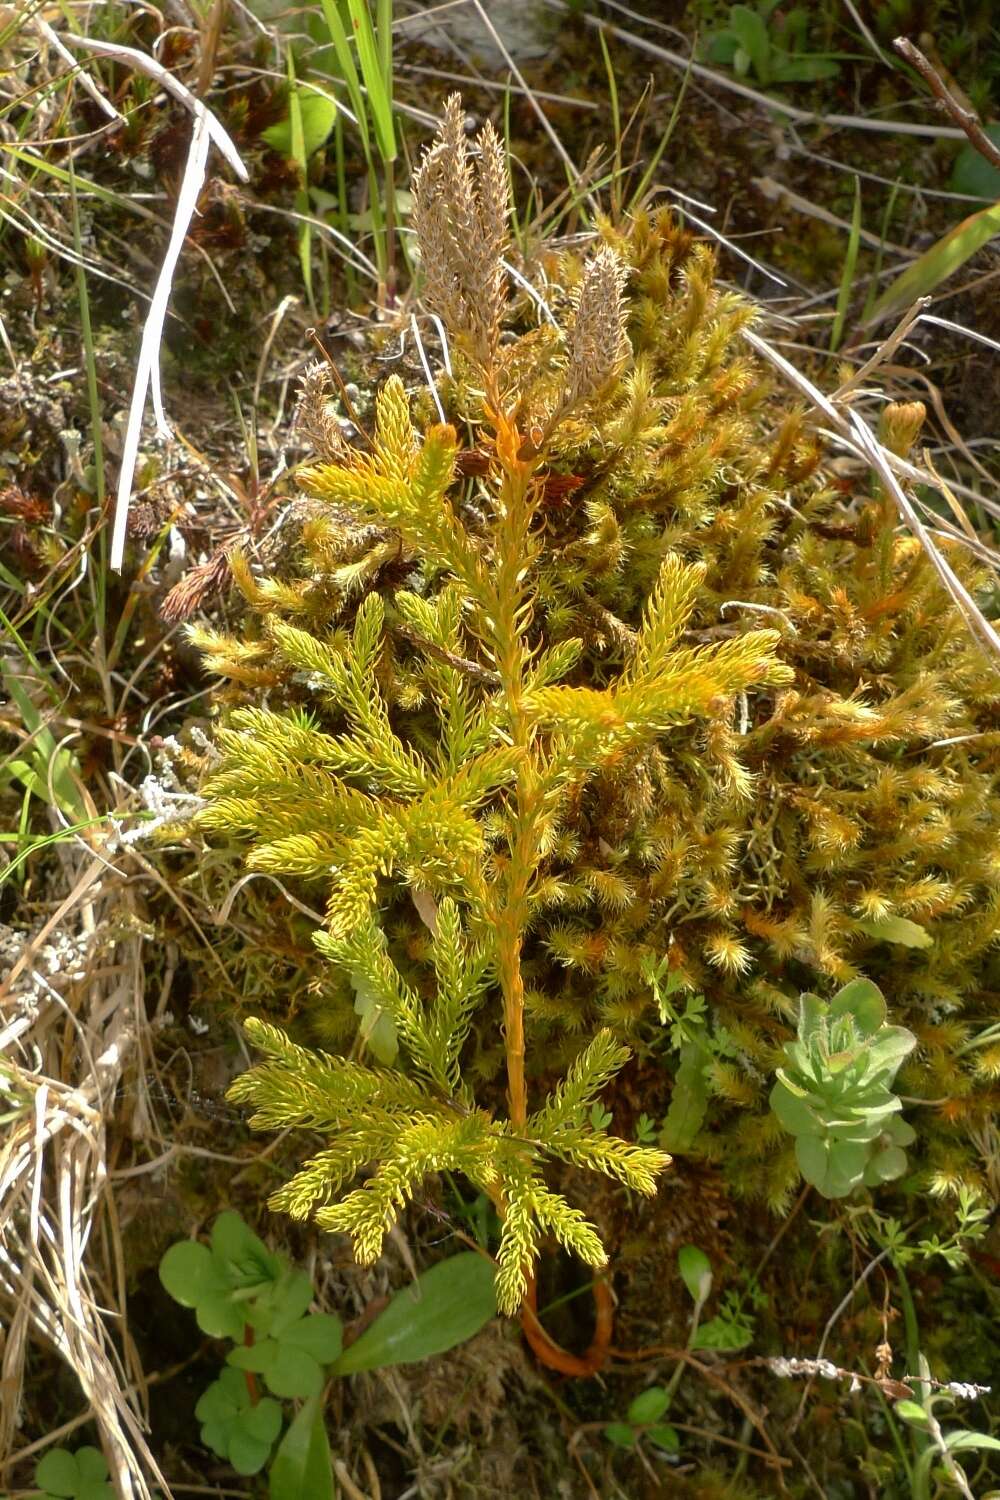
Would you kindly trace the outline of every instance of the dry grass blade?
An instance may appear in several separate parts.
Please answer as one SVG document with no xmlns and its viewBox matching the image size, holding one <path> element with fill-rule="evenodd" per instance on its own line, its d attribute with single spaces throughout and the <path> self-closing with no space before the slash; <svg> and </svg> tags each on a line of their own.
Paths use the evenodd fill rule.
<svg viewBox="0 0 1000 1500">
<path fill-rule="evenodd" d="M 130 496 L 137 458 L 147 393 L 151 391 L 158 428 L 162 435 L 169 435 L 159 387 L 159 350 L 174 273 L 205 177 L 210 143 L 216 146 L 242 182 L 250 177 L 234 143 L 210 110 L 160 63 L 139 50 L 69 33 L 68 42 L 139 70 L 158 82 L 193 114 L 195 121 L 186 164 L 178 195 L 171 235 L 144 328 L 121 463 L 110 554 L 110 567 L 118 572 L 122 568 Z"/>
<path fill-rule="evenodd" d="M 772 364 L 821 411 L 848 450 L 873 468 L 895 501 L 901 517 L 925 550 L 932 565 L 972 632 L 989 651 L 1000 657 L 1000 637 L 949 564 L 921 519 L 918 509 L 900 482 L 900 477 L 941 488 L 934 475 L 920 469 L 895 455 L 881 444 L 857 412 L 838 405 L 764 339 L 750 330 L 743 330 L 743 336 L 752 347 Z"/>
<path fill-rule="evenodd" d="M 100 857 L 80 865 L 71 892 L 13 965 L 1 995 L 4 1024 L 0 1034 L 5 1090 L 16 1107 L 0 1153 L 0 1298 L 11 1309 L 1 1371 L 6 1396 L 0 1414 L 0 1470 L 18 1462 L 15 1438 L 29 1332 L 50 1346 L 73 1370 L 97 1427 L 119 1496 L 149 1500 L 148 1476 L 168 1490 L 144 1438 L 141 1372 L 134 1366 L 126 1336 L 120 1353 L 110 1332 L 116 1323 L 124 1330 L 124 1305 L 117 1301 L 118 1268 L 102 1264 L 98 1244 L 113 1242 L 115 1217 L 106 1213 L 107 1173 L 106 1129 L 112 1102 L 126 1066 L 140 1044 L 143 974 L 140 937 L 116 936 L 112 963 L 103 936 L 112 913 L 130 903 L 126 882 Z M 45 938 L 49 938 L 49 963 L 40 962 Z"/>
</svg>

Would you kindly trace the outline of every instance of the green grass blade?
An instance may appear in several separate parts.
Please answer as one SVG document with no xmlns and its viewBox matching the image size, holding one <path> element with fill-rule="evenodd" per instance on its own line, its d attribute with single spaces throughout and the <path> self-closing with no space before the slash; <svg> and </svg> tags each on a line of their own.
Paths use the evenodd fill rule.
<svg viewBox="0 0 1000 1500">
<path fill-rule="evenodd" d="M 878 300 L 872 312 L 872 322 L 880 321 L 887 314 L 905 307 L 931 292 L 945 281 L 977 251 L 1000 233 L 1000 202 L 974 213 L 949 231 L 913 263 L 892 283 Z"/>
<path fill-rule="evenodd" d="M 367 161 L 371 162 L 371 134 L 368 121 L 368 111 L 360 79 L 336 0 L 321 0 L 322 9 L 343 81 L 347 89 L 352 111 L 355 115 L 364 153 Z"/>
<path fill-rule="evenodd" d="M 692 55 L 685 70 L 679 91 L 663 134 L 629 203 L 629 212 L 635 212 L 640 205 L 675 129 L 683 104 L 691 75 Z"/>
<path fill-rule="evenodd" d="M 391 92 L 391 53 L 388 77 L 383 75 L 380 63 L 380 52 L 373 28 L 367 0 L 347 0 L 349 14 L 358 50 L 360 64 L 379 153 L 384 163 L 393 162 L 398 154 L 393 119 Z"/>
<path fill-rule="evenodd" d="M 299 186 L 295 196 L 295 208 L 303 216 L 298 225 L 298 250 L 303 282 L 311 311 L 315 311 L 312 280 L 312 229 L 309 221 L 310 207 L 308 192 L 308 161 L 306 152 L 301 99 L 296 76 L 293 50 L 290 46 L 287 53 L 287 73 L 289 84 L 289 118 L 291 142 L 291 154 L 298 172 Z"/>
</svg>

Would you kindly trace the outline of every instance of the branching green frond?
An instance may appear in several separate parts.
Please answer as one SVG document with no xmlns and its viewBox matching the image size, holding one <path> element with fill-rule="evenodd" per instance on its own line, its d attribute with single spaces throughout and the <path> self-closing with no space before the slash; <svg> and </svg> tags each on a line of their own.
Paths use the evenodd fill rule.
<svg viewBox="0 0 1000 1500">
<path fill-rule="evenodd" d="M 439 904 L 431 950 L 437 981 L 437 988 L 428 1019 L 428 1034 L 441 1085 L 454 1095 L 461 1093 L 460 1054 L 469 1030 L 470 1019 L 481 1000 L 490 978 L 490 961 L 483 949 L 470 946 L 463 937 L 459 910 L 452 898 L 444 897 Z"/>
<path fill-rule="evenodd" d="M 442 795 L 469 811 L 481 805 L 496 789 L 509 783 L 515 776 L 523 754 L 513 746 L 500 746 L 486 751 L 470 760 L 442 783 Z"/>
<path fill-rule="evenodd" d="M 459 631 L 463 596 L 454 584 L 446 584 L 434 598 L 429 598 L 404 590 L 397 590 L 393 596 L 393 604 L 413 632 L 439 649 L 456 655 L 460 653 L 462 644 Z"/>
<path fill-rule="evenodd" d="M 453 428 L 442 426 L 431 428 L 413 459 L 413 434 L 402 383 L 394 375 L 383 388 L 377 404 L 376 452 L 372 459 L 354 455 L 351 466 L 324 465 L 304 470 L 299 477 L 304 488 L 316 497 L 349 507 L 398 531 L 406 547 L 433 571 L 448 571 L 463 582 L 480 605 L 491 597 L 487 574 L 480 554 L 455 514 L 447 495 L 453 475 L 457 443 Z"/>
<path fill-rule="evenodd" d="M 672 1160 L 668 1154 L 653 1148 L 637 1146 L 611 1135 L 567 1124 L 546 1137 L 545 1146 L 550 1153 L 575 1165 L 600 1172 L 617 1179 L 627 1186 L 647 1196 L 655 1195 L 657 1178 Z"/>
<path fill-rule="evenodd" d="M 705 577 L 706 569 L 703 564 L 687 565 L 675 554 L 669 554 L 664 560 L 655 586 L 647 600 L 632 662 L 628 674 L 632 681 L 638 682 L 655 676 L 667 665 L 667 654 L 672 650 L 692 611 L 698 590 Z"/>
<path fill-rule="evenodd" d="M 481 1115 L 451 1120 L 416 1118 L 402 1126 L 390 1149 L 380 1155 L 378 1170 L 370 1180 L 337 1203 L 321 1209 L 315 1217 L 323 1229 L 351 1234 L 357 1259 L 363 1264 L 371 1264 L 380 1254 L 384 1237 L 425 1177 L 431 1173 L 447 1170 L 460 1171 L 482 1185 L 495 1181 L 492 1139 L 488 1121 Z"/>
<path fill-rule="evenodd" d="M 528 1287 L 528 1279 L 537 1256 L 540 1227 L 535 1212 L 537 1195 L 546 1191 L 540 1175 L 523 1158 L 512 1153 L 504 1156 L 501 1175 L 504 1201 L 500 1240 L 497 1257 L 496 1289 L 498 1305 L 502 1312 L 513 1315 L 521 1305 Z"/>
<path fill-rule="evenodd" d="M 278 713 L 258 707 L 244 707 L 235 710 L 230 717 L 231 728 L 220 729 L 216 737 L 218 746 L 225 752 L 239 752 L 249 745 L 259 752 L 265 749 L 271 751 L 287 773 L 289 764 L 301 763 L 337 766 L 338 752 L 336 739 L 318 728 L 310 715 L 300 710 Z M 245 741 L 233 731 L 244 732 L 248 737 Z"/>
<path fill-rule="evenodd" d="M 343 1128 L 332 1146 L 310 1158 L 286 1184 L 272 1194 L 268 1200 L 269 1207 L 299 1220 L 308 1218 L 318 1205 L 328 1204 L 360 1170 L 371 1162 L 380 1159 L 390 1150 L 399 1133 L 398 1121 L 379 1119 Z"/>
<path fill-rule="evenodd" d="M 565 1124 L 579 1122 L 610 1081 L 630 1057 L 629 1048 L 617 1043 L 610 1029 L 601 1029 L 573 1062 L 565 1077 L 551 1094 L 541 1109 L 530 1117 L 528 1130 L 544 1144 Z"/>
<path fill-rule="evenodd" d="M 666 725 L 682 718 L 711 713 L 718 700 L 758 684 L 787 684 L 793 680 L 793 671 L 776 658 L 774 653 L 781 636 L 774 630 L 750 631 L 720 645 L 673 652 L 666 657 L 657 675 L 640 684 L 622 689 L 619 695 L 626 717 L 639 723 L 645 716 L 652 726 L 659 720 Z M 648 696 L 653 704 L 645 715 L 642 708 Z"/>
<path fill-rule="evenodd" d="M 367 596 L 358 609 L 350 650 L 331 665 L 329 676 L 330 690 L 347 714 L 354 732 L 340 741 L 340 765 L 346 771 L 375 777 L 386 790 L 401 796 L 418 796 L 428 785 L 428 769 L 420 756 L 412 747 L 404 745 L 392 728 L 386 706 L 376 679 L 376 664 L 381 647 L 384 613 L 381 599 L 374 593 Z"/>
<path fill-rule="evenodd" d="M 342 857 L 347 846 L 344 838 L 317 832 L 291 834 L 256 845 L 247 856 L 247 864 L 250 869 L 267 873 L 292 875 L 307 879 L 322 877 Z"/>
<path fill-rule="evenodd" d="M 544 649 L 537 655 L 526 677 L 526 686 L 529 692 L 534 692 L 552 684 L 561 682 L 577 664 L 583 652 L 583 641 L 570 637 Z"/>
<path fill-rule="evenodd" d="M 553 1234 L 568 1252 L 576 1255 L 588 1265 L 599 1269 L 607 1264 L 608 1257 L 597 1231 L 581 1211 L 572 1206 L 563 1198 L 541 1185 L 533 1194 L 533 1207 L 539 1226 Z"/>
<path fill-rule="evenodd" d="M 395 858 L 406 845 L 399 826 L 393 817 L 382 808 L 370 826 L 360 831 L 352 840 L 340 864 L 333 872 L 334 883 L 327 904 L 327 916 L 331 934 L 336 938 L 346 936 L 357 926 L 367 922 L 376 900 L 378 877 L 391 874 Z"/>
<path fill-rule="evenodd" d="M 343 655 L 343 649 L 339 642 L 335 645 L 325 642 L 310 632 L 272 617 L 267 623 L 269 632 L 285 662 L 290 666 L 318 679 L 325 687 L 339 670 Z"/>
<path fill-rule="evenodd" d="M 254 1129 L 272 1129 L 295 1125 L 321 1130 L 337 1130 L 354 1124 L 365 1115 L 380 1112 L 388 1115 L 413 1113 L 426 1104 L 426 1092 L 419 1082 L 389 1069 L 375 1070 L 350 1060 L 298 1046 L 277 1028 L 258 1019 L 248 1019 L 244 1028 L 250 1040 L 271 1059 L 242 1074 L 231 1086 L 227 1096 L 235 1102 L 249 1104 L 257 1109 L 250 1122 Z"/>
<path fill-rule="evenodd" d="M 339 938 L 318 932 L 315 941 L 322 951 L 349 971 L 352 984 L 359 997 L 372 1001 L 390 1014 L 418 1069 L 438 1085 L 446 1095 L 450 1092 L 442 1065 L 444 1058 L 430 1032 L 421 1000 L 403 978 L 389 956 L 384 934 L 370 915 Z"/>
</svg>

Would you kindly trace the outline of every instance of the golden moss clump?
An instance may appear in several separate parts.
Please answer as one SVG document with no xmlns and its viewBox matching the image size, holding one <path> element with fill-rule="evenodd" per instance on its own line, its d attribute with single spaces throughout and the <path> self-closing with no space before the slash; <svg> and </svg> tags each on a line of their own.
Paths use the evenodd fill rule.
<svg viewBox="0 0 1000 1500">
<path fill-rule="evenodd" d="M 392 1007 L 344 948 L 351 922 L 374 921 L 393 963 L 419 990 L 433 957 L 436 902 L 459 901 L 484 964 L 480 992 L 500 986 L 505 1034 L 478 1016 L 460 1066 L 479 1078 L 510 1053 L 510 955 L 490 954 L 489 922 L 506 931 L 508 908 L 491 905 L 493 884 L 517 895 L 517 975 L 532 1083 L 531 1039 L 546 1039 L 545 1064 L 573 1054 L 598 1026 L 632 1039 L 659 1026 L 652 974 L 660 963 L 707 998 L 711 1020 L 728 1038 L 710 1066 L 713 1093 L 756 1114 L 725 1147 L 750 1188 L 780 1197 L 790 1186 L 780 1131 L 764 1110 L 768 1080 L 800 989 L 867 973 L 922 1044 L 909 1074 L 966 1125 L 996 1107 L 996 1081 L 963 1046 L 990 1011 L 1000 910 L 999 678 L 874 478 L 845 489 L 830 478 L 802 413 L 773 388 L 741 337 L 754 309 L 716 283 L 714 253 L 666 214 L 610 230 L 596 255 L 547 254 L 544 308 L 498 277 L 493 141 L 487 140 L 477 179 L 454 130 L 423 167 L 421 221 L 430 300 L 452 336 L 452 374 L 438 394 L 465 441 L 437 426 L 415 447 L 397 382 L 384 394 L 368 449 L 344 447 L 319 374 L 309 378 L 304 424 L 317 440 L 319 462 L 301 477 L 316 503 L 304 525 L 295 576 L 268 579 L 237 558 L 232 569 L 255 622 L 244 640 L 195 631 L 212 667 L 286 723 L 274 746 L 309 770 L 276 838 L 274 805 L 249 815 L 232 801 L 271 720 L 239 713 L 223 737 L 224 769 L 211 785 L 210 824 L 250 831 L 256 864 L 325 888 L 333 938 L 322 939 L 373 1042 L 392 1049 Z M 477 212 L 495 223 L 472 296 L 437 180 L 443 173 L 474 229 Z M 900 450 L 917 440 L 923 413 L 913 406 L 887 412 L 885 439 Z M 362 859 L 353 841 L 368 817 L 382 829 L 364 856 L 364 901 L 345 896 Z M 971 592 L 984 584 L 957 549 L 949 558 Z M 545 801 L 547 767 L 562 757 L 558 797 Z M 527 854 L 525 819 L 535 805 L 538 837 Z M 450 803 L 434 803 L 439 776 L 450 777 Z M 531 864 L 522 890 L 510 874 L 522 856 Z M 331 749 L 346 724 L 354 751 Z M 657 674 L 669 663 L 671 698 Z M 752 1159 L 777 1163 L 743 1174 Z"/>
</svg>

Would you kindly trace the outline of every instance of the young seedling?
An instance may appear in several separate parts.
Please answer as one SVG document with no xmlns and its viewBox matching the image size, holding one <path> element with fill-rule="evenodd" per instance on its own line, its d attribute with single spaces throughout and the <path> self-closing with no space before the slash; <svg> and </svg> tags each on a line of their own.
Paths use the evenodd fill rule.
<svg viewBox="0 0 1000 1500">
<path fill-rule="evenodd" d="M 294 1500 L 305 1493 L 318 1500 L 333 1492 L 321 1394 L 328 1377 L 413 1362 L 444 1352 L 474 1335 L 496 1312 L 492 1263 L 482 1255 L 464 1252 L 431 1268 L 395 1296 L 364 1333 L 344 1351 L 342 1323 L 335 1315 L 307 1311 L 315 1293 L 310 1278 L 264 1245 L 236 1212 L 226 1211 L 214 1222 L 208 1246 L 190 1240 L 170 1246 L 160 1264 L 160 1280 L 173 1299 L 193 1310 L 202 1332 L 234 1341 L 221 1374 L 204 1392 L 195 1408 L 203 1443 L 242 1475 L 258 1474 L 271 1460 L 270 1500 Z M 274 1397 L 304 1401 L 275 1451 L 286 1413 Z M 258 1375 L 271 1395 L 260 1394 Z"/>
<path fill-rule="evenodd" d="M 797 1040 L 785 1046 L 786 1067 L 778 1069 L 770 1104 L 781 1125 L 795 1137 L 796 1156 L 803 1177 L 828 1198 L 846 1197 L 860 1185 L 872 1186 L 901 1177 L 908 1166 L 904 1148 L 916 1138 L 912 1127 L 898 1117 L 902 1102 L 890 1089 L 899 1065 L 916 1045 L 916 1037 L 907 1029 L 886 1024 L 886 1004 L 878 987 L 863 978 L 844 986 L 828 1004 L 811 993 L 802 995 Z"/>
<path fill-rule="evenodd" d="M 52 1449 L 40 1460 L 35 1471 L 35 1482 L 43 1492 L 44 1500 L 114 1500 L 114 1490 L 108 1479 L 108 1466 L 101 1452 L 94 1447 L 84 1446 L 74 1452 L 64 1449 Z"/>
</svg>

